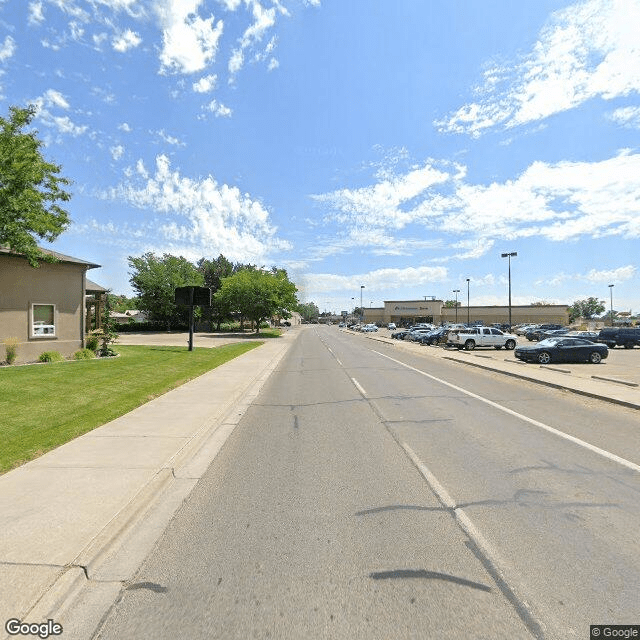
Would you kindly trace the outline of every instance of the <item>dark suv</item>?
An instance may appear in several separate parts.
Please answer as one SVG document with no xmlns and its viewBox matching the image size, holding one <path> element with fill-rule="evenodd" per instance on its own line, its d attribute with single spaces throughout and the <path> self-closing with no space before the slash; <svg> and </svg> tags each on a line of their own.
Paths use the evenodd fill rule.
<svg viewBox="0 0 640 640">
<path fill-rule="evenodd" d="M 637 345 L 640 346 L 640 327 L 632 328 L 626 328 L 606 327 L 600 330 L 597 340 L 598 342 L 606 344 L 608 347 L 613 348 L 617 346 L 623 346 L 628 349 L 630 349 Z"/>
</svg>

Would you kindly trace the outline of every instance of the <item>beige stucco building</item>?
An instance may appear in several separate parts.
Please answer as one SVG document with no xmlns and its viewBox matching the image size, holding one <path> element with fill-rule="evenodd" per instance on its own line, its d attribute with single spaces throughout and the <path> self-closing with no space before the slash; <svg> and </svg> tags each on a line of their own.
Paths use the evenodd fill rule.
<svg viewBox="0 0 640 640">
<path fill-rule="evenodd" d="M 433 300 L 395 301 L 384 301 L 384 307 L 370 308 L 364 308 L 364 323 L 370 323 L 387 324 L 392 322 L 398 325 L 407 325 L 419 322 L 426 322 L 438 325 L 443 323 L 468 322 L 482 321 L 484 324 L 505 323 L 509 321 L 509 306 L 461 306 L 456 309 L 445 307 L 443 300 Z M 549 323 L 568 324 L 568 305 L 512 305 L 511 309 L 512 325 L 528 322 L 535 323 Z"/>
<path fill-rule="evenodd" d="M 33 268 L 25 258 L 0 247 L 0 363 L 6 360 L 5 338 L 16 338 L 18 342 L 16 363 L 36 361 L 41 353 L 48 351 L 58 351 L 64 356 L 70 356 L 77 350 L 84 347 L 86 271 L 101 266 L 85 261 L 44 249 L 40 250 L 58 259 L 57 263 L 40 262 L 39 268 Z"/>
</svg>

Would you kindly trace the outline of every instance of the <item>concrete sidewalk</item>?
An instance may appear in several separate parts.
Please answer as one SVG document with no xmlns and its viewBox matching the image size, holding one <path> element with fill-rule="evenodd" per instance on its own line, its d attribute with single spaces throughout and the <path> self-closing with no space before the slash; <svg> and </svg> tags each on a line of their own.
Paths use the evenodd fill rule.
<svg viewBox="0 0 640 640">
<path fill-rule="evenodd" d="M 546 366 L 522 363 L 514 358 L 512 352 L 489 350 L 480 350 L 468 351 L 423 345 L 377 336 L 373 333 L 361 333 L 345 332 L 392 345 L 402 350 L 431 358 L 440 358 L 495 372 L 551 387 L 568 391 L 636 409 L 640 409 L 640 386 L 632 380 L 623 379 L 616 375 L 609 376 L 605 365 L 573 364 L 553 364 Z"/>
<path fill-rule="evenodd" d="M 0 477 L 0 638 L 8 638 L 4 623 L 12 617 L 33 624 L 52 618 L 64 626 L 63 638 L 80 637 L 105 614 L 104 607 L 115 599 L 125 581 L 130 579 L 185 498 L 206 471 L 248 407 L 297 336 L 298 331 L 289 331 L 279 339 L 269 339 L 261 346 L 36 459 Z"/>
</svg>

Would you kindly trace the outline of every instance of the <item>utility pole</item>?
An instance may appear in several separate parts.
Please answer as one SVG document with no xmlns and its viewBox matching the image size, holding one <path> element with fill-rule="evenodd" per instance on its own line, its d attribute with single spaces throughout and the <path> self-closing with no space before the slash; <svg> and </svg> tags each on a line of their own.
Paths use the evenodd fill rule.
<svg viewBox="0 0 640 640">
<path fill-rule="evenodd" d="M 458 319 L 458 303 L 457 294 L 460 293 L 460 290 L 458 289 L 454 290 L 453 291 L 455 295 L 455 319 L 457 325 Z"/>
</svg>

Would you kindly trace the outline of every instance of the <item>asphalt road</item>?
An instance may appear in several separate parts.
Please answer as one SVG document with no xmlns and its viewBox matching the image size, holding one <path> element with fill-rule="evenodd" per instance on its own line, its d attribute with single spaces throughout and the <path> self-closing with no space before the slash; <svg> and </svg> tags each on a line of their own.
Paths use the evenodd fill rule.
<svg viewBox="0 0 640 640">
<path fill-rule="evenodd" d="M 409 354 L 330 327 L 306 327 L 212 465 L 106 618 L 98 638 L 272 638 L 276 639 L 339 638 L 589 638 L 589 624 L 640 623 L 640 547 L 640 441 L 637 412 L 450 363 Z"/>
</svg>

